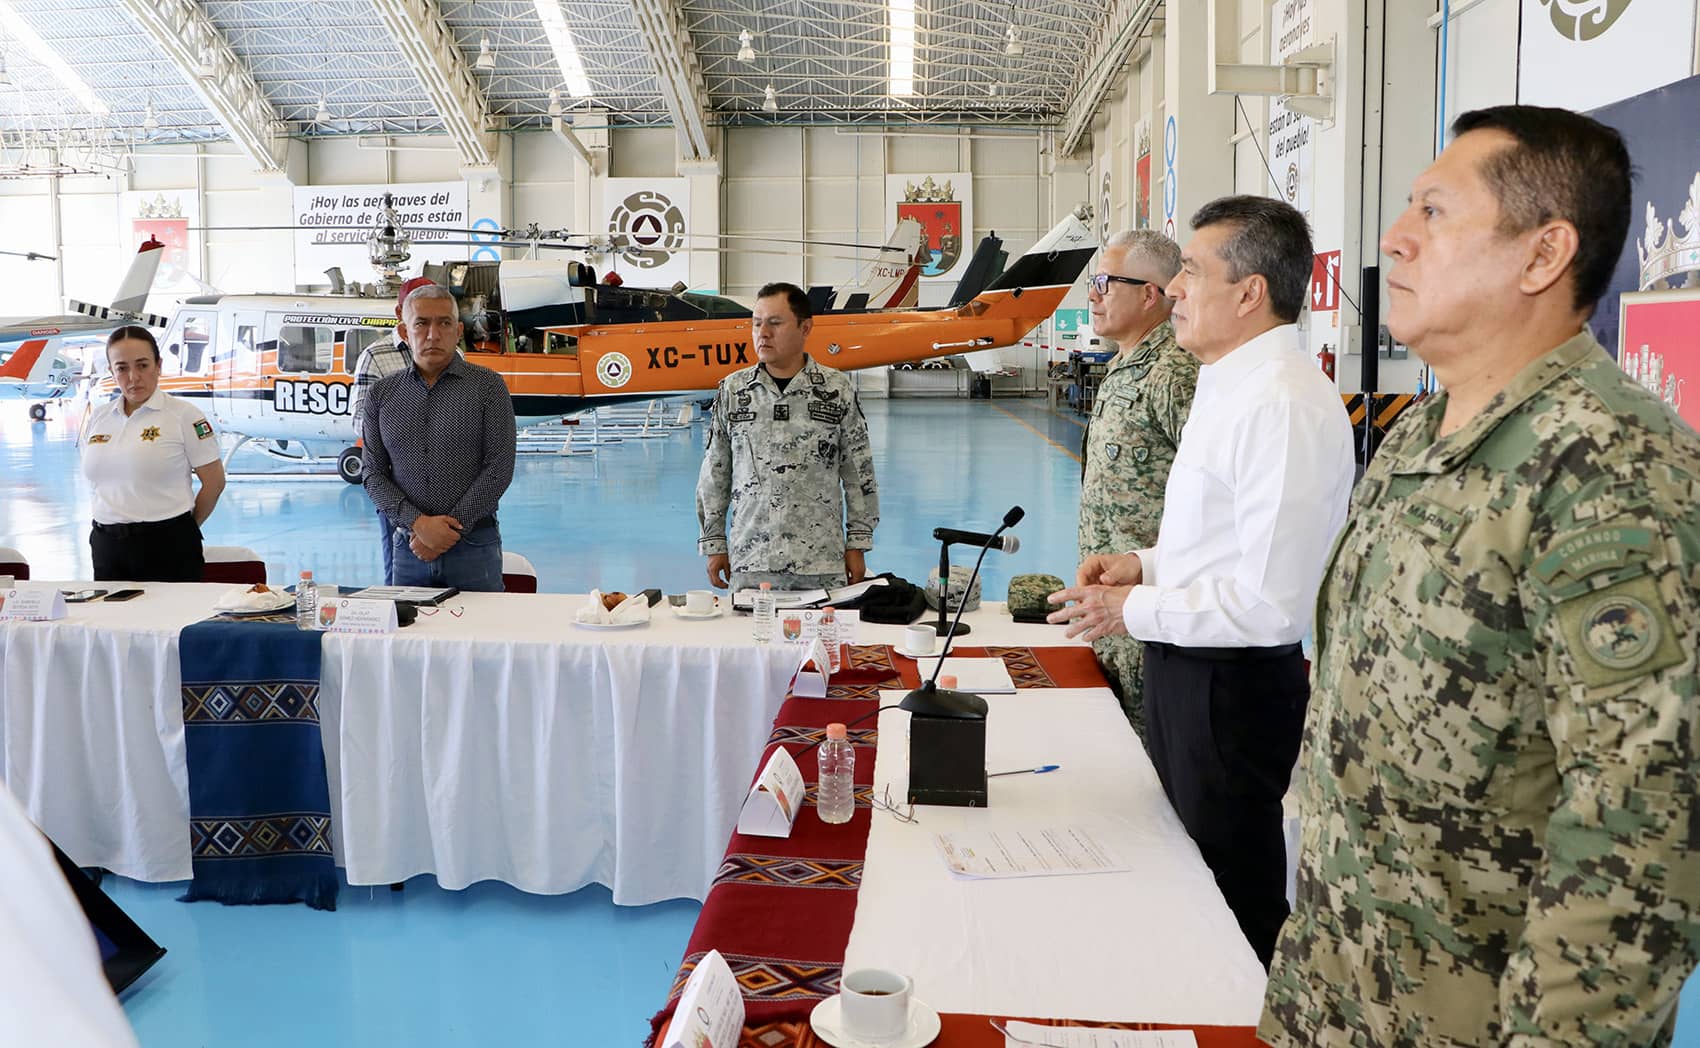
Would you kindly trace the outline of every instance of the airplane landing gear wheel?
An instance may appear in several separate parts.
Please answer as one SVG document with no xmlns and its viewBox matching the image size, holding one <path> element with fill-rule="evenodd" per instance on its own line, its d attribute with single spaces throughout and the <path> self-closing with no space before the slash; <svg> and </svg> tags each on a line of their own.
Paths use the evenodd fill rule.
<svg viewBox="0 0 1700 1048">
<path fill-rule="evenodd" d="M 39 422 L 46 420 L 47 412 L 45 404 L 36 403 L 29 406 L 28 413 L 30 420 Z"/>
<path fill-rule="evenodd" d="M 361 484 L 363 479 L 363 454 L 360 448 L 352 447 L 344 449 L 339 455 L 337 461 L 338 473 L 348 484 Z"/>
</svg>

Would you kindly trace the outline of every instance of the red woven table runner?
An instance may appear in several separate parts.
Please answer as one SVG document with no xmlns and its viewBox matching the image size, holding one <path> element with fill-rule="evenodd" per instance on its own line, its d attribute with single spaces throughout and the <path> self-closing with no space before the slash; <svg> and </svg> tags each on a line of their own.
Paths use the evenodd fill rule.
<svg viewBox="0 0 1700 1048">
<path fill-rule="evenodd" d="M 849 824 L 824 825 L 814 812 L 817 768 L 812 750 L 797 761 L 810 792 L 788 838 L 753 837 L 734 832 L 691 937 L 664 1009 L 651 1020 L 654 1033 L 664 1029 L 691 970 L 710 949 L 719 949 L 741 986 L 746 1005 L 746 1028 L 741 1044 L 750 1048 L 824 1045 L 809 1029 L 808 1015 L 821 1000 L 836 994 L 855 913 L 873 808 L 870 795 L 877 738 L 875 717 L 849 729 L 856 752 L 856 809 Z M 848 723 L 876 710 L 880 691 L 919 686 L 916 663 L 883 645 L 852 647 L 850 665 L 833 677 L 825 699 L 786 698 L 762 756 L 763 766 L 776 745 L 786 745 L 793 754 L 822 739 L 828 723 Z M 1017 689 L 1102 687 L 1106 684 L 1089 647 L 956 647 L 954 656 L 1002 658 Z M 938 1045 L 1002 1046 L 1002 1039 L 983 1017 L 946 1015 Z M 1195 1027 L 1201 1048 L 1233 1048 L 1258 1044 L 1250 1029 Z"/>
</svg>

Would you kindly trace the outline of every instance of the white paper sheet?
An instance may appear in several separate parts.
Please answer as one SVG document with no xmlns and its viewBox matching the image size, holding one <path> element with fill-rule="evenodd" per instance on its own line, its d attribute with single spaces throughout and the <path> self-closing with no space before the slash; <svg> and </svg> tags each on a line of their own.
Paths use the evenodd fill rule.
<svg viewBox="0 0 1700 1048">
<path fill-rule="evenodd" d="M 1052 1048 L 1197 1048 L 1196 1036 L 1189 1030 L 1130 1031 L 1083 1027 L 1058 1027 L 1013 1021 L 1004 1027 L 1012 1037 L 1006 1039 L 1006 1048 L 1031 1048 L 1036 1045 Z"/>
<path fill-rule="evenodd" d="M 1119 860 L 1089 827 L 1078 825 L 1042 826 L 934 834 L 934 840 L 952 874 L 966 879 L 995 879 L 1127 872 L 1131 867 Z"/>
</svg>

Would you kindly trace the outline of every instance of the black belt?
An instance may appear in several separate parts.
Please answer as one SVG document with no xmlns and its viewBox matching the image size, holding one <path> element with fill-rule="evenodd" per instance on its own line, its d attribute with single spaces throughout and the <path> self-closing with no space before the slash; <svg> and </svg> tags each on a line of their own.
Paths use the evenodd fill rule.
<svg viewBox="0 0 1700 1048">
<path fill-rule="evenodd" d="M 1302 653 L 1302 646 L 1298 643 L 1268 647 L 1229 647 L 1217 648 L 1180 646 L 1162 642 L 1149 642 L 1145 645 L 1166 655 L 1193 658 L 1210 661 L 1251 661 L 1284 657 Z"/>
<path fill-rule="evenodd" d="M 193 511 L 188 511 L 176 517 L 158 521 L 128 523 L 104 524 L 97 521 L 93 523 L 94 530 L 116 537 L 127 537 L 154 534 L 179 527 L 185 522 L 194 525 Z"/>
</svg>

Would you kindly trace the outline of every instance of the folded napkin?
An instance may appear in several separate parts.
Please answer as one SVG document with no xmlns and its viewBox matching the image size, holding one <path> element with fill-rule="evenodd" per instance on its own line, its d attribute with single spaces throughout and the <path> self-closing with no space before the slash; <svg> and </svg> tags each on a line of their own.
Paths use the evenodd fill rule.
<svg viewBox="0 0 1700 1048">
<path fill-rule="evenodd" d="M 295 602 L 294 596 L 288 592 L 275 589 L 269 589 L 263 592 L 256 592 L 250 587 L 235 587 L 224 593 L 214 605 L 214 610 L 224 612 L 260 612 L 276 610 L 293 606 Z"/>
<path fill-rule="evenodd" d="M 642 592 L 629 597 L 610 612 L 604 607 L 602 593 L 598 590 L 592 590 L 587 603 L 575 613 L 576 622 L 589 625 L 627 624 L 650 621 L 650 608 L 647 597 Z"/>
</svg>

